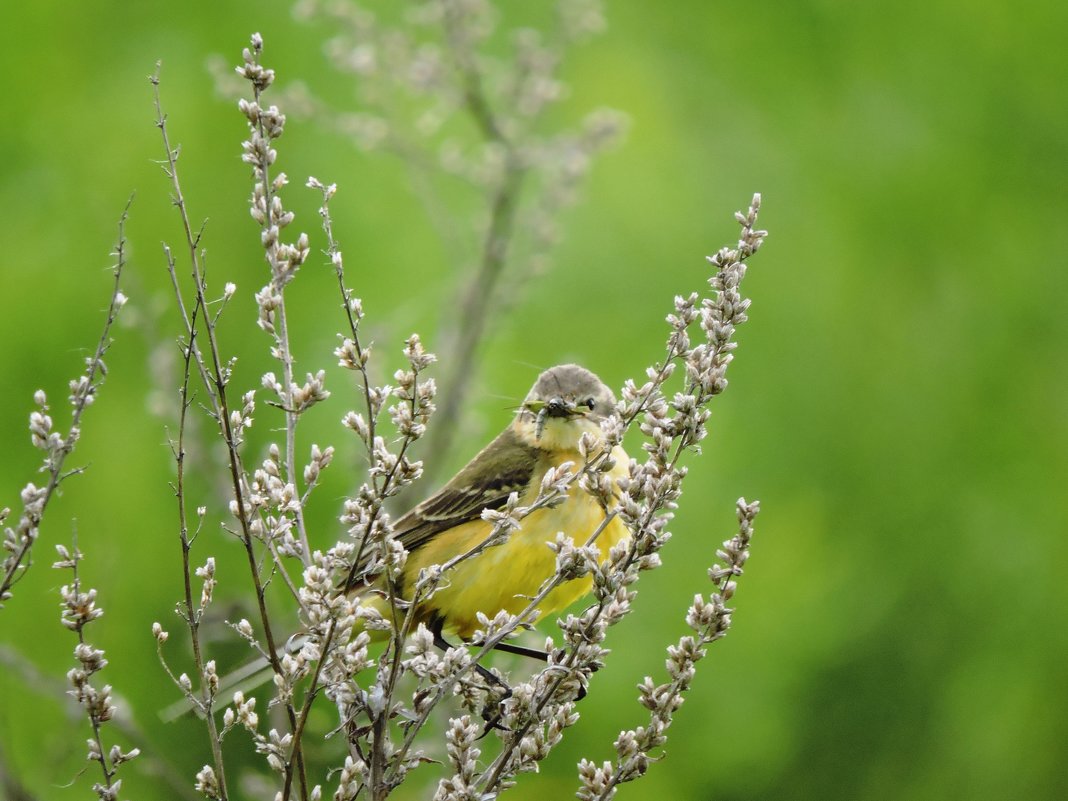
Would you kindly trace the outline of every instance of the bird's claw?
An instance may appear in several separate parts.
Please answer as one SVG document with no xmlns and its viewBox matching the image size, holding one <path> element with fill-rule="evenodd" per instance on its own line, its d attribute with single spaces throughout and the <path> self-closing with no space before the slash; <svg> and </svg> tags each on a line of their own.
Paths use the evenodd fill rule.
<svg viewBox="0 0 1068 801">
<path fill-rule="evenodd" d="M 509 733 L 512 730 L 501 724 L 501 720 L 503 716 L 503 704 L 512 694 L 511 689 L 505 686 L 504 691 L 496 700 L 489 703 L 482 710 L 481 717 L 485 722 L 485 726 L 482 733 L 477 739 L 481 739 L 487 736 L 494 729 L 503 732 Z"/>
<path fill-rule="evenodd" d="M 512 730 L 501 724 L 502 713 L 498 704 L 497 709 L 491 713 L 490 707 L 486 707 L 482 713 L 482 718 L 486 722 L 482 732 L 477 739 L 480 740 L 486 737 L 491 731 L 496 730 L 509 734 Z"/>
</svg>

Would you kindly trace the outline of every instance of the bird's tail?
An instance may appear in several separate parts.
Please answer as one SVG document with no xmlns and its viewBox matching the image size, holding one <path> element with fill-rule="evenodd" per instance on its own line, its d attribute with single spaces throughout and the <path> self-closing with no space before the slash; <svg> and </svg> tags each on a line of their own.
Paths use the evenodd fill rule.
<svg viewBox="0 0 1068 801">
<path fill-rule="evenodd" d="M 229 698 L 236 692 L 249 692 L 272 680 L 273 672 L 270 662 L 266 657 L 261 655 L 231 671 L 220 678 L 218 697 Z M 165 722 L 171 722 L 192 711 L 202 717 L 202 712 L 185 696 L 160 711 L 160 717 Z M 303 631 L 290 636 L 284 645 L 276 650 L 276 655 L 280 659 L 287 654 L 297 654 L 309 639 Z M 382 598 L 369 593 L 361 599 L 361 605 L 375 609 L 380 615 L 384 613 L 387 606 Z M 373 643 L 384 640 L 390 635 L 386 631 L 366 629 Z M 366 628 L 358 620 L 351 632 L 353 636 Z"/>
</svg>

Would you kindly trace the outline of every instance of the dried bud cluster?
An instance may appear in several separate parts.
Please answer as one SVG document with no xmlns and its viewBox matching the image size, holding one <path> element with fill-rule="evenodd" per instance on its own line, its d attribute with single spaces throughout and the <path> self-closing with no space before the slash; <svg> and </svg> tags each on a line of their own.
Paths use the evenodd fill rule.
<svg viewBox="0 0 1068 801">
<path fill-rule="evenodd" d="M 92 736 L 87 741 L 88 749 L 87 760 L 99 764 L 104 778 L 103 783 L 94 783 L 93 790 L 101 801 L 117 801 L 122 781 L 116 778 L 118 766 L 138 756 L 140 752 L 136 747 L 125 753 L 117 744 L 105 752 L 102 735 L 102 726 L 116 715 L 111 685 L 95 686 L 91 680 L 94 675 L 105 668 L 108 663 L 103 650 L 94 647 L 85 640 L 84 628 L 103 615 L 103 610 L 96 606 L 97 591 L 92 588 L 82 591 L 77 567 L 83 556 L 76 545 L 71 549 L 57 543 L 56 548 L 59 559 L 52 564 L 54 569 L 71 570 L 73 582 L 60 588 L 61 601 L 61 622 L 68 629 L 77 633 L 78 641 L 73 652 L 77 665 L 66 673 L 72 689 L 68 692 L 85 711 L 92 729 Z"/>
<path fill-rule="evenodd" d="M 253 168 L 253 188 L 249 212 L 261 229 L 261 241 L 270 270 L 270 281 L 255 295 L 258 311 L 258 325 L 273 338 L 271 355 L 281 363 L 281 380 L 269 371 L 262 377 L 263 386 L 274 394 L 286 418 L 286 445 L 281 475 L 294 492 L 298 475 L 295 451 L 296 429 L 299 417 L 315 405 L 327 399 L 330 394 L 325 387 L 325 370 L 307 374 L 305 384 L 296 383 L 286 317 L 285 290 L 310 254 L 309 237 L 302 232 L 291 244 L 283 241 L 282 230 L 293 222 L 295 215 L 284 207 L 280 191 L 289 183 L 286 173 L 270 174 L 278 155 L 273 143 L 283 135 L 286 118 L 275 105 L 263 106 L 261 96 L 273 82 L 275 73 L 259 64 L 263 48 L 262 36 L 254 33 L 250 47 L 243 50 L 243 63 L 235 71 L 250 82 L 253 98 L 240 100 L 239 107 L 248 122 L 250 137 L 243 144 L 243 160 Z M 269 543 L 280 534 L 286 537 L 275 554 L 300 558 L 307 564 L 310 549 L 303 519 L 303 506 L 298 503 L 291 509 L 294 534 L 289 531 L 289 521 L 257 521 L 260 527 L 255 535 Z"/>
<path fill-rule="evenodd" d="M 666 732 L 672 721 L 674 712 L 681 706 L 695 674 L 695 663 L 705 655 L 705 646 L 725 636 L 730 626 L 732 610 L 725 604 L 734 594 L 735 584 L 726 577 L 741 575 L 748 556 L 748 547 L 753 531 L 753 521 L 759 511 L 759 502 L 737 501 L 738 534 L 726 541 L 716 555 L 724 563 L 710 568 L 709 575 L 717 590 L 707 600 L 697 594 L 686 616 L 686 622 L 696 634 L 682 637 L 677 643 L 668 647 L 666 665 L 670 680 L 658 685 L 648 675 L 639 686 L 639 703 L 651 713 L 648 725 L 621 732 L 614 743 L 617 757 L 614 762 L 606 761 L 600 766 L 583 758 L 578 767 L 580 786 L 577 796 L 584 801 L 606 801 L 614 796 L 618 784 L 636 779 L 644 774 L 653 758 L 652 752 L 667 741 Z"/>
<path fill-rule="evenodd" d="M 196 774 L 195 789 L 203 794 L 212 801 L 217 801 L 222 798 L 220 786 L 214 770 L 210 765 L 204 765 L 202 769 Z"/>
<path fill-rule="evenodd" d="M 260 97 L 273 80 L 273 71 L 265 69 L 257 62 L 263 50 L 262 45 L 244 51 L 245 64 L 236 70 L 251 81 L 254 96 L 252 100 L 241 99 L 239 107 L 249 123 L 250 138 L 244 142 L 242 160 L 253 167 L 254 182 L 250 212 L 262 230 L 261 239 L 271 271 L 271 283 L 257 295 L 260 311 L 259 326 L 271 333 L 275 332 L 275 311 L 281 303 L 281 292 L 292 279 L 309 254 L 308 235 L 301 233 L 294 245 L 281 242 L 280 232 L 294 220 L 294 213 L 285 210 L 279 192 L 289 182 L 285 172 L 271 178 L 270 169 L 277 159 L 277 152 L 271 144 L 283 134 L 286 119 L 276 106 L 262 107 Z"/>
<path fill-rule="evenodd" d="M 212 600 L 213 592 L 217 582 L 215 575 L 215 561 L 214 557 L 209 557 L 204 565 L 196 569 L 195 575 L 203 580 L 202 592 L 200 604 L 200 611 L 203 612 Z"/>
<path fill-rule="evenodd" d="M 236 445 L 240 445 L 243 441 L 244 430 L 253 425 L 255 406 L 255 390 L 250 390 L 243 395 L 241 409 L 232 411 L 230 417 L 231 437 Z"/>
<path fill-rule="evenodd" d="M 468 714 L 458 718 L 451 718 L 445 736 L 449 759 L 455 771 L 451 778 L 441 780 L 434 796 L 434 801 L 449 801 L 463 799 L 478 799 L 480 795 L 474 785 L 478 775 L 478 760 L 482 751 L 476 744 L 481 734 L 482 726 L 472 721 Z"/>
</svg>

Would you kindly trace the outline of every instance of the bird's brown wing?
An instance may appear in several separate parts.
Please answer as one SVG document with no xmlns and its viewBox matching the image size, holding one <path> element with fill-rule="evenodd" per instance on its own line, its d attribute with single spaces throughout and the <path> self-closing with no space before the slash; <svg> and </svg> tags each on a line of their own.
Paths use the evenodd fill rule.
<svg viewBox="0 0 1068 801">
<path fill-rule="evenodd" d="M 416 550 L 441 532 L 470 521 L 479 519 L 484 509 L 497 509 L 505 503 L 512 492 L 522 493 L 529 485 L 537 464 L 539 450 L 522 442 L 509 427 L 490 443 L 441 489 L 398 520 L 394 525 L 395 534 L 408 551 Z M 358 581 L 348 587 L 351 591 L 359 586 Z M 367 563 L 367 555 L 360 562 Z"/>
<path fill-rule="evenodd" d="M 485 509 L 496 509 L 503 505 L 512 492 L 522 493 L 529 485 L 537 463 L 539 451 L 522 442 L 509 427 L 490 443 L 440 490 L 397 521 L 394 532 L 408 551 L 416 550 L 442 531 L 479 518 Z"/>
</svg>

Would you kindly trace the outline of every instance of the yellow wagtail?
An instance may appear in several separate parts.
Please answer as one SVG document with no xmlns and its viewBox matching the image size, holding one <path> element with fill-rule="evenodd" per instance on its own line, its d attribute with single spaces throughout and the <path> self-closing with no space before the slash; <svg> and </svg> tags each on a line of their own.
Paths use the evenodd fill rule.
<svg viewBox="0 0 1068 801">
<path fill-rule="evenodd" d="M 397 591 L 403 599 L 423 568 L 440 565 L 482 543 L 491 534 L 492 524 L 481 517 L 484 510 L 502 507 L 512 492 L 518 493 L 520 505 L 529 505 L 537 498 L 545 472 L 566 462 L 582 465 L 579 442 L 584 433 L 603 441 L 600 422 L 613 411 L 616 402 L 611 391 L 595 374 L 575 364 L 565 364 L 541 372 L 511 424 L 437 492 L 394 523 L 394 533 L 409 553 Z M 563 503 L 530 512 L 504 542 L 460 563 L 445 573 L 441 588 L 415 609 L 415 622 L 426 624 L 439 648 L 447 649 L 446 632 L 468 641 L 479 627 L 478 612 L 492 618 L 502 609 L 516 615 L 556 571 L 556 556 L 548 546 L 560 532 L 583 544 L 607 516 L 605 510 L 594 497 L 574 484 Z M 591 591 L 592 578 L 586 577 L 563 582 L 547 595 L 538 608 L 539 617 L 559 610 Z M 223 686 L 254 686 L 269 678 L 262 658 L 224 677 Z M 630 533 L 618 517 L 606 524 L 596 543 L 603 556 Z M 360 602 L 387 612 L 381 587 L 356 583 L 343 591 L 370 596 Z M 628 473 L 629 458 L 618 445 L 611 453 L 615 463 L 608 477 L 615 479 Z M 546 653 L 501 642 L 496 648 L 544 660 Z M 164 720 L 172 720 L 190 708 L 185 699 L 162 711 Z M 510 691 L 495 675 L 476 663 L 477 673 Z M 303 639 L 295 634 L 286 648 L 291 649 Z M 376 640 L 384 635 L 372 632 Z"/>
<path fill-rule="evenodd" d="M 491 534 L 492 523 L 482 519 L 483 510 L 500 508 L 515 491 L 521 505 L 529 505 L 537 497 L 545 472 L 566 462 L 584 463 L 578 449 L 583 433 L 603 441 L 600 422 L 613 411 L 616 401 L 610 389 L 593 373 L 575 364 L 564 364 L 541 373 L 510 425 L 481 451 L 442 488 L 395 523 L 395 535 L 409 552 L 398 591 L 402 597 L 414 584 L 421 569 L 446 562 L 483 542 Z M 445 631 L 468 640 L 479 627 L 478 612 L 491 618 L 502 609 L 514 615 L 523 610 L 542 585 L 555 571 L 555 555 L 547 545 L 561 532 L 582 544 L 605 519 L 605 510 L 593 496 L 573 485 L 563 503 L 550 508 L 541 508 L 526 516 L 505 542 L 457 564 L 445 574 L 442 588 L 415 608 L 415 621 L 425 623 L 443 648 Z M 585 577 L 564 582 L 549 593 L 538 607 L 539 617 L 561 609 L 591 591 L 592 579 Z M 630 533 L 617 517 L 607 524 L 595 543 L 603 555 Z M 629 458 L 619 445 L 612 451 L 615 464 L 609 476 L 614 479 L 627 474 Z M 505 646 L 502 650 L 544 656 L 527 649 Z M 380 600 L 371 601 L 381 609 Z"/>
</svg>

